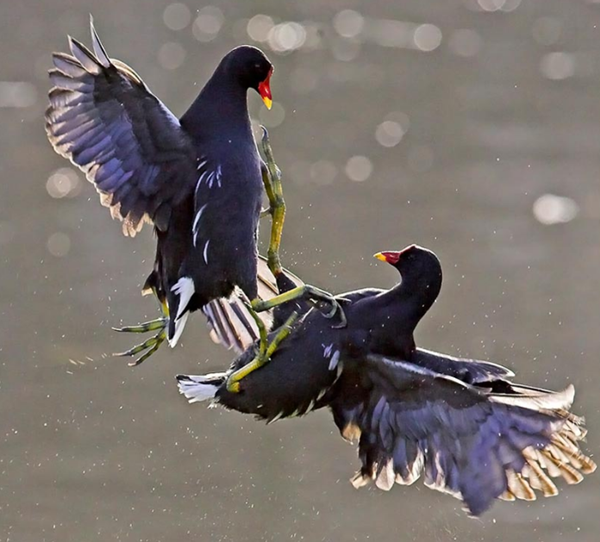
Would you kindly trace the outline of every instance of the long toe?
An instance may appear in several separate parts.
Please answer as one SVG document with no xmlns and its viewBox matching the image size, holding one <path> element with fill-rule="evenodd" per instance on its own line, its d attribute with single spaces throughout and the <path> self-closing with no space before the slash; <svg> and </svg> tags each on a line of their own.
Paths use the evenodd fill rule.
<svg viewBox="0 0 600 542">
<path fill-rule="evenodd" d="M 140 364 L 157 351 L 160 346 L 166 339 L 166 333 L 163 328 L 159 333 L 143 342 L 123 352 L 113 354 L 113 356 L 124 357 L 133 357 L 142 352 L 144 352 L 142 356 L 133 362 L 129 363 L 130 366 L 135 366 Z"/>
<path fill-rule="evenodd" d="M 128 363 L 128 366 L 133 367 L 139 365 L 146 360 L 151 356 L 157 351 L 164 340 L 157 340 L 156 344 L 153 346 L 145 353 L 134 361 Z"/>
<path fill-rule="evenodd" d="M 144 333 L 152 331 L 161 330 L 165 328 L 168 322 L 168 318 L 160 318 L 132 326 L 126 326 L 118 328 L 114 327 L 112 329 L 117 332 L 138 333 Z"/>
</svg>

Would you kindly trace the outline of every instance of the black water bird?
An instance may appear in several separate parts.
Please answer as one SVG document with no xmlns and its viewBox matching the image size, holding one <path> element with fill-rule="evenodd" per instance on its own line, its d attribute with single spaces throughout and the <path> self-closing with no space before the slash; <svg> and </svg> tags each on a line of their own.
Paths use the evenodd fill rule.
<svg viewBox="0 0 600 542">
<path fill-rule="evenodd" d="M 75 39 L 70 38 L 71 55 L 55 53 L 50 78 L 54 86 L 49 94 L 50 105 L 46 113 L 46 132 L 54 149 L 81 169 L 99 192 L 102 204 L 109 207 L 112 216 L 122 221 L 124 234 L 134 237 L 145 221 L 152 224 L 157 237 L 155 266 L 144 286 L 144 293 L 153 292 L 161 302 L 164 318 L 119 330 L 134 332 L 158 331 L 157 335 L 125 353 L 130 356 L 146 351 L 136 362 L 140 362 L 156 351 L 166 336 L 173 347 L 181 335 L 189 312 L 202 308 L 214 299 L 229 296 L 237 287 L 254 303 L 259 303 L 257 280 L 257 233 L 264 183 L 275 182 L 269 173 L 278 171 L 274 163 L 263 164 L 257 149 L 247 108 L 247 92 L 251 89 L 258 92 L 267 106 L 271 107 L 270 79 L 274 68 L 263 52 L 252 46 L 239 46 L 226 55 L 187 112 L 178 120 L 129 66 L 108 56 L 91 24 L 93 52 Z M 277 227 L 282 227 L 282 216 Z"/>
<path fill-rule="evenodd" d="M 178 375 L 179 390 L 192 402 L 208 400 L 270 422 L 300 415 L 328 406 L 343 437 L 358 443 L 362 467 L 352 481 L 356 488 L 373 481 L 381 489 L 390 490 L 394 483 L 411 484 L 423 475 L 426 485 L 461 499 L 469 513 L 476 516 L 488 509 L 496 498 L 534 500 L 538 489 L 547 497 L 558 493 L 552 477 L 562 477 L 569 483 L 577 483 L 596 466 L 579 448 L 579 441 L 586 435 L 582 420 L 569 412 L 575 394 L 572 385 L 559 394 L 513 383 L 511 370 L 489 362 L 456 358 L 415 347 L 413 334 L 415 327 L 437 298 L 442 282 L 441 264 L 433 252 L 413 245 L 400 252 L 381 252 L 377 257 L 395 266 L 402 275 L 402 282 L 390 290 L 364 289 L 338 296 L 346 314 L 347 327 L 333 330 L 317 311 L 309 310 L 293 326 L 293 332 L 273 355 L 271 363 L 240 381 L 240 392 L 231 394 L 226 383 L 230 375 L 254 359 L 254 345 L 235 360 L 228 372 L 197 376 Z"/>
</svg>

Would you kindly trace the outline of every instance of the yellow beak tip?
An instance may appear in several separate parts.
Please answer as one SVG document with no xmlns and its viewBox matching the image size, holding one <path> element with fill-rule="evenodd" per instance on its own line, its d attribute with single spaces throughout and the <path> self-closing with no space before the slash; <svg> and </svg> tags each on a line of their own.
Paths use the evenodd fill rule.
<svg viewBox="0 0 600 542">
<path fill-rule="evenodd" d="M 263 96 L 263 101 L 268 110 L 270 110 L 272 107 L 272 101 L 270 98 L 264 97 Z"/>
<path fill-rule="evenodd" d="M 380 252 L 375 254 L 374 253 L 374 258 L 375 258 L 382 261 L 387 261 L 386 257 Z"/>
</svg>

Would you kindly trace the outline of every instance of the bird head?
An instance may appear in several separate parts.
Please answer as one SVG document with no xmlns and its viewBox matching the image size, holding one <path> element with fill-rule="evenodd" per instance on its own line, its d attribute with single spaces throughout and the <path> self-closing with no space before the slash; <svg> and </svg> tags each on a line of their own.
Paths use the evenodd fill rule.
<svg viewBox="0 0 600 542">
<path fill-rule="evenodd" d="M 270 79 L 274 70 L 273 65 L 262 51 L 256 47 L 244 45 L 237 47 L 228 53 L 224 58 L 222 62 L 226 70 L 233 74 L 236 79 L 246 88 L 251 88 L 258 92 L 267 108 L 271 110 L 272 102 L 272 96 L 270 86 Z"/>
<path fill-rule="evenodd" d="M 383 251 L 374 255 L 374 257 L 391 265 L 399 271 L 403 278 L 403 282 L 420 279 L 419 283 L 424 279 L 429 281 L 434 278 L 441 278 L 442 271 L 440 262 L 437 256 L 432 251 L 414 244 L 412 244 L 400 251 Z"/>
</svg>

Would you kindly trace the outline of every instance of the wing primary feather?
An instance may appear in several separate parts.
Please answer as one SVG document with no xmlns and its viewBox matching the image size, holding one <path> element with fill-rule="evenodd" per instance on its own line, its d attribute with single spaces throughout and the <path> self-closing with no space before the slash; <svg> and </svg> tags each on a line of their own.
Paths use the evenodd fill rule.
<svg viewBox="0 0 600 542">
<path fill-rule="evenodd" d="M 90 13 L 90 27 L 93 46 L 94 52 L 98 61 L 104 68 L 108 68 L 112 65 L 106 51 L 99 38 L 95 29 L 92 15 Z"/>
<path fill-rule="evenodd" d="M 76 39 L 69 36 L 69 43 L 70 49 L 73 55 L 81 64 L 88 73 L 92 75 L 100 75 L 102 68 L 93 54 L 88 48 Z"/>
</svg>

